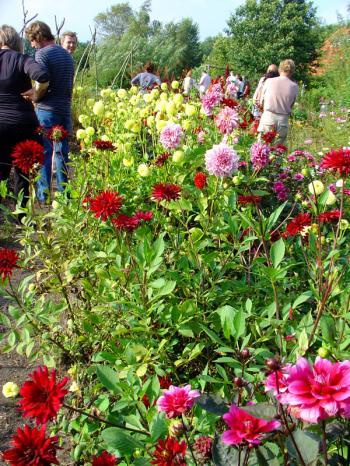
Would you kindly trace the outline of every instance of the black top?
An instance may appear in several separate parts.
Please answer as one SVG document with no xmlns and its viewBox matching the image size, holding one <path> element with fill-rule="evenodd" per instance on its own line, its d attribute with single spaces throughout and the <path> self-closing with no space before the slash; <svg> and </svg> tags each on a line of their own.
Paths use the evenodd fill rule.
<svg viewBox="0 0 350 466">
<path fill-rule="evenodd" d="M 21 96 L 22 93 L 32 88 L 31 79 L 40 83 L 49 81 L 49 76 L 47 71 L 43 66 L 38 64 L 31 57 L 9 49 L 0 49 L 0 124 L 9 124 L 38 125 L 38 121 L 32 103 Z"/>
</svg>

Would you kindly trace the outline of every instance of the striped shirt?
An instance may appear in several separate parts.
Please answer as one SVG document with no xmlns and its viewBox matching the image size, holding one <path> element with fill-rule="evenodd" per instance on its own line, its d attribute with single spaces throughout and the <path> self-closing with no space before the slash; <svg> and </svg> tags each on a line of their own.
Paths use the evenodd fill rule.
<svg viewBox="0 0 350 466">
<path fill-rule="evenodd" d="M 74 74 L 74 66 L 72 57 L 66 50 L 55 44 L 51 44 L 36 51 L 35 58 L 36 62 L 41 64 L 48 70 L 50 83 L 47 91 L 43 98 L 37 103 L 37 108 L 59 114 L 66 115 L 70 115 L 71 109 L 71 103 Z"/>
</svg>

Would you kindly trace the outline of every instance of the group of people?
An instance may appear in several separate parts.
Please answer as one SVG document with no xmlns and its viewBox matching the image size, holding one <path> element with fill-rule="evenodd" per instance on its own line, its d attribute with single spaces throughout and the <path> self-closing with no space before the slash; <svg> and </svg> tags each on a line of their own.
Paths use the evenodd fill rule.
<svg viewBox="0 0 350 466">
<path fill-rule="evenodd" d="M 52 178 L 53 161 L 53 145 L 51 140 L 46 137 L 46 132 L 55 125 L 61 126 L 70 133 L 72 124 L 71 113 L 71 104 L 74 74 L 74 68 L 72 56 L 77 46 L 77 35 L 72 32 L 67 32 L 61 35 L 61 45 L 57 45 L 54 37 L 48 25 L 40 21 L 33 21 L 25 30 L 26 37 L 32 47 L 36 48 L 35 59 L 23 53 L 23 41 L 14 28 L 7 25 L 0 26 L 0 181 L 8 179 L 12 165 L 12 159 L 11 155 L 16 145 L 27 140 L 37 142 L 43 145 L 45 155 L 37 187 L 37 197 L 39 201 L 43 202 L 47 199 Z M 55 157 L 55 161 L 57 177 L 57 190 L 62 191 L 67 180 L 68 142 L 67 137 L 62 143 L 62 150 L 59 157 Z M 14 193 L 16 197 L 22 189 L 25 198 L 28 194 L 28 185 L 27 174 L 23 173 L 18 167 L 14 167 Z M 39 126 L 43 131 L 37 131 Z"/>
</svg>

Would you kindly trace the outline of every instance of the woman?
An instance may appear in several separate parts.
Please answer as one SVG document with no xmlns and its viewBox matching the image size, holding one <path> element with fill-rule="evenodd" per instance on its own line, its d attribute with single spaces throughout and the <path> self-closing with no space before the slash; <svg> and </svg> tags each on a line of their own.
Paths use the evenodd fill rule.
<svg viewBox="0 0 350 466">
<path fill-rule="evenodd" d="M 160 81 L 159 77 L 154 74 L 154 66 L 152 62 L 147 62 L 144 67 L 144 71 L 135 76 L 131 81 L 131 85 L 138 85 L 140 88 L 140 93 L 145 93 L 156 85 L 161 85 L 161 81 Z"/>
<path fill-rule="evenodd" d="M 184 93 L 185 95 L 189 95 L 191 90 L 194 88 L 195 83 L 193 78 L 192 77 L 192 70 L 189 70 L 186 75 L 183 82 L 183 87 Z"/>
<path fill-rule="evenodd" d="M 261 102 L 261 95 L 264 84 L 266 80 L 271 78 L 278 77 L 279 75 L 278 68 L 275 64 L 271 64 L 267 69 L 267 70 L 266 74 L 262 77 L 260 79 L 256 89 L 253 96 L 253 116 L 256 118 L 260 118 L 262 113 Z"/>
<path fill-rule="evenodd" d="M 8 179 L 12 165 L 11 154 L 16 144 L 28 140 L 33 140 L 42 144 L 41 136 L 36 132 L 39 125 L 33 105 L 28 96 L 34 96 L 35 99 L 40 97 L 45 91 L 48 85 L 49 76 L 45 68 L 38 64 L 30 57 L 22 53 L 22 41 L 15 29 L 7 25 L 1 25 L 0 30 L 0 181 Z M 25 196 L 28 197 L 28 182 L 25 176 L 18 168 L 14 166 L 14 193 L 16 197 L 22 188 Z M 31 80 L 36 81 L 35 91 L 33 94 Z"/>
</svg>

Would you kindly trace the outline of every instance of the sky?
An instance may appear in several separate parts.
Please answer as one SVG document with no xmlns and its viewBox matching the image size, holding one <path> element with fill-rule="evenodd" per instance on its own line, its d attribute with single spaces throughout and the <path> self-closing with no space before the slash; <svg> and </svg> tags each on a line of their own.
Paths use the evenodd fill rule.
<svg viewBox="0 0 350 466">
<path fill-rule="evenodd" d="M 198 24 L 201 39 L 218 34 L 225 29 L 227 20 L 234 11 L 236 7 L 244 3 L 244 0 L 152 0 L 152 11 L 151 18 L 163 22 L 178 21 L 185 17 L 190 17 Z M 93 27 L 93 19 L 98 13 L 106 11 L 110 6 L 127 0 L 24 0 L 25 8 L 28 12 L 28 20 L 38 12 L 37 18 L 47 23 L 55 32 L 55 14 L 59 24 L 65 17 L 65 23 L 63 29 L 76 31 L 81 42 L 91 38 L 89 26 Z M 338 13 L 345 17 L 347 16 L 347 6 L 350 0 L 314 0 L 314 4 L 318 10 L 318 14 L 327 24 L 336 22 Z M 0 0 L 1 23 L 11 25 L 20 31 L 23 23 L 22 0 Z M 139 9 L 144 0 L 129 0 L 129 3 L 133 9 Z"/>
</svg>

